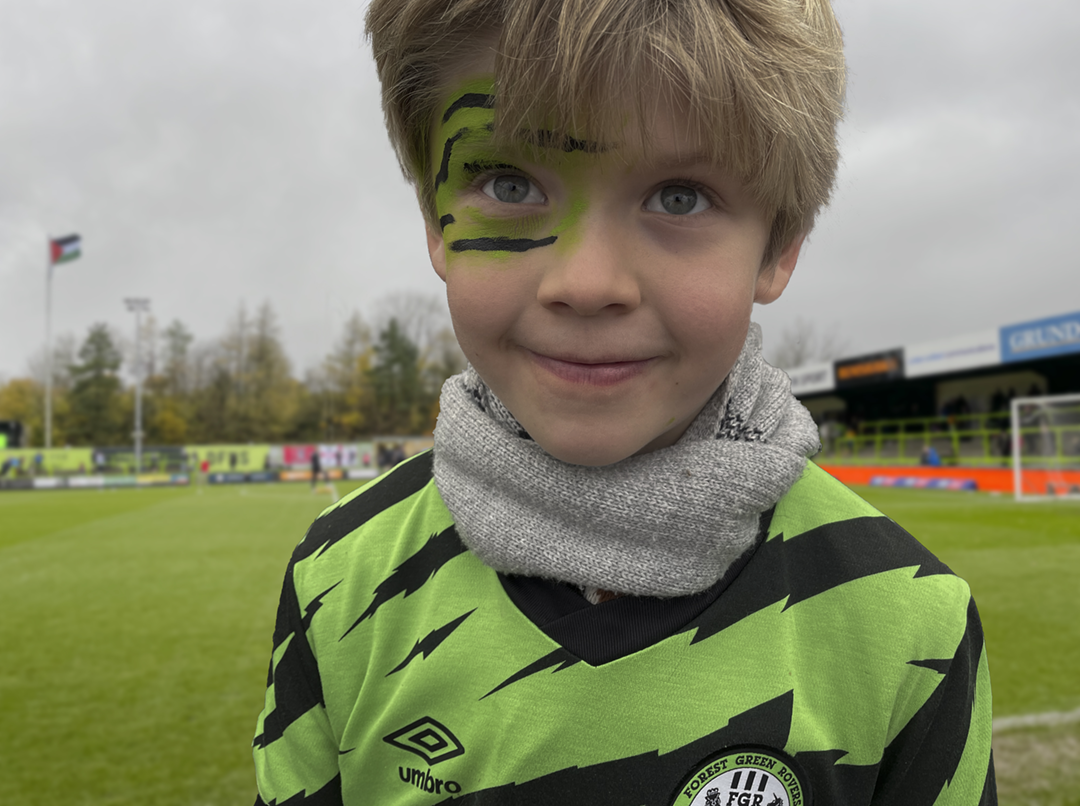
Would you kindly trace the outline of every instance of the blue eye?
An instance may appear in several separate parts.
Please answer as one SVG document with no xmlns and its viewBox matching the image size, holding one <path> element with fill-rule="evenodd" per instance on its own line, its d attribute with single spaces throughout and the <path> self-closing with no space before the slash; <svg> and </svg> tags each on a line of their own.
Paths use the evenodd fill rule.
<svg viewBox="0 0 1080 806">
<path fill-rule="evenodd" d="M 683 216 L 698 213 L 708 209 L 712 206 L 703 194 L 691 187 L 682 185 L 669 185 L 660 189 L 647 200 L 645 208 L 653 212 L 663 212 L 672 215 Z"/>
<path fill-rule="evenodd" d="M 507 175 L 496 176 L 484 184 L 482 192 L 490 197 L 507 204 L 537 204 L 542 203 L 547 200 L 543 193 L 525 177 L 518 175 Z"/>
</svg>

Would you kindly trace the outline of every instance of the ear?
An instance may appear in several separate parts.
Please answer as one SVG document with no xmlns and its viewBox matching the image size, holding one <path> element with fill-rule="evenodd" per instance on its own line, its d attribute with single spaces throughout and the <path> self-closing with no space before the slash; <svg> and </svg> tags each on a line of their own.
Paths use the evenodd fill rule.
<svg viewBox="0 0 1080 806">
<path fill-rule="evenodd" d="M 765 269 L 759 274 L 755 294 L 754 301 L 760 304 L 768 304 L 778 299 L 788 284 L 798 259 L 805 237 L 805 232 L 794 238 L 784 249 L 773 266 Z"/>
<path fill-rule="evenodd" d="M 445 243 L 442 234 L 435 231 L 429 223 L 425 223 L 428 250 L 431 263 L 437 275 L 445 282 L 446 280 L 446 266 Z"/>
</svg>

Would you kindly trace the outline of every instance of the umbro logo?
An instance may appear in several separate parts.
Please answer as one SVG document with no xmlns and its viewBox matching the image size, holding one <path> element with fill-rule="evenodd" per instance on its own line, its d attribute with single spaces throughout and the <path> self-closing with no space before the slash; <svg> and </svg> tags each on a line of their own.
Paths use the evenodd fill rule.
<svg viewBox="0 0 1080 806">
<path fill-rule="evenodd" d="M 428 715 L 384 737 L 383 741 L 419 756 L 425 760 L 430 767 L 447 760 L 463 755 L 465 750 L 459 739 L 445 726 Z"/>
</svg>

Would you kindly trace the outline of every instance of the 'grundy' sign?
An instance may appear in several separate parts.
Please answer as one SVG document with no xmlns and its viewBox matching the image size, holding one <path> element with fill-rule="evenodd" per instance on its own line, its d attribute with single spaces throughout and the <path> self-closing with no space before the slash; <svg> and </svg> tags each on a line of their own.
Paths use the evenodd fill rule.
<svg viewBox="0 0 1080 806">
<path fill-rule="evenodd" d="M 1075 352 L 1080 352 L 1080 311 L 1069 314 L 1000 328 L 1001 354 L 1003 363 L 1014 362 Z"/>
</svg>

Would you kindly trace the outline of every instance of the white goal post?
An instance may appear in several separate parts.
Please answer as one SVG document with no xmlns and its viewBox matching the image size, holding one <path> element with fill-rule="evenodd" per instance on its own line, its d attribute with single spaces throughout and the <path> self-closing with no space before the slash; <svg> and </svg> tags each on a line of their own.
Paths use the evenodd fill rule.
<svg viewBox="0 0 1080 806">
<path fill-rule="evenodd" d="M 1016 398 L 1011 401 L 1011 448 L 1015 498 L 1019 501 L 1054 500 L 1065 498 L 1080 498 L 1080 394 L 1066 394 L 1034 397 Z"/>
</svg>

